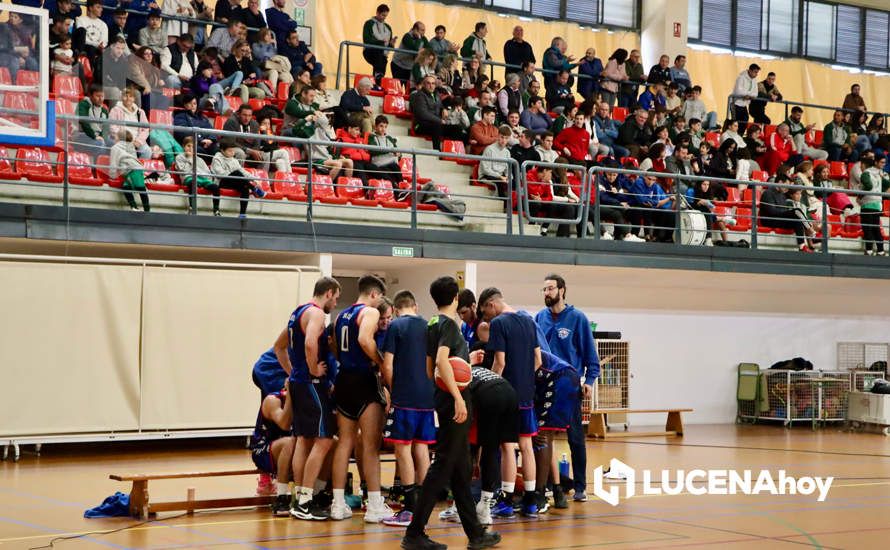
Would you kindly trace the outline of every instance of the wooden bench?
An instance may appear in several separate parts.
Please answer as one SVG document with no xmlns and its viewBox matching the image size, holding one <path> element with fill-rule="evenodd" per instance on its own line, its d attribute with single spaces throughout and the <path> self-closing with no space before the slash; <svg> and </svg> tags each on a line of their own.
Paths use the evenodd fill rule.
<svg viewBox="0 0 890 550">
<path fill-rule="evenodd" d="M 588 427 L 588 436 L 596 438 L 642 437 L 651 436 L 683 436 L 682 412 L 692 412 L 694 409 L 686 408 L 656 409 L 640 409 L 616 408 L 614 409 L 598 409 L 590 411 L 590 419 Z M 648 432 L 608 432 L 606 424 L 606 414 L 643 414 L 645 413 L 667 413 L 667 419 L 664 431 Z"/>
<path fill-rule="evenodd" d="M 133 483 L 130 493 L 129 506 L 131 516 L 138 519 L 144 519 L 159 512 L 174 511 L 188 511 L 191 515 L 194 510 L 231 507 L 243 507 L 269 505 L 275 497 L 271 496 L 259 496 L 202 500 L 194 500 L 194 490 L 190 488 L 187 492 L 186 500 L 169 502 L 150 502 L 149 497 L 148 482 L 153 480 L 198 478 L 229 476 L 256 475 L 262 473 L 256 469 L 243 470 L 179 473 L 164 474 L 110 475 L 110 479 L 121 481 L 129 481 Z"/>
</svg>

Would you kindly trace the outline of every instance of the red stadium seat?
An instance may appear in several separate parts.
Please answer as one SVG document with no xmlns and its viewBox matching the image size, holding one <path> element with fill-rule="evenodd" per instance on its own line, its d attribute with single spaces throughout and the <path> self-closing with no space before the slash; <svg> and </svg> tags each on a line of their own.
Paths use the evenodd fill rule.
<svg viewBox="0 0 890 550">
<path fill-rule="evenodd" d="M 76 76 L 64 75 L 54 75 L 52 88 L 56 96 L 69 98 L 78 101 L 84 97 L 83 89 L 80 80 Z"/>
<path fill-rule="evenodd" d="M 17 180 L 21 177 L 13 170 L 12 160 L 15 154 L 15 150 L 9 150 L 5 148 L 0 148 L 0 179 L 7 180 Z"/>
<path fill-rule="evenodd" d="M 835 180 L 847 180 L 849 176 L 846 163 L 842 161 L 831 161 L 829 165 L 829 178 Z"/>
<path fill-rule="evenodd" d="M 612 115 L 613 120 L 619 123 L 623 123 L 626 119 L 629 113 L 628 109 L 624 107 L 617 107 L 617 106 L 613 108 Z"/>
<path fill-rule="evenodd" d="M 314 175 L 314 179 L 311 183 L 312 200 L 326 204 L 344 205 L 348 202 L 346 198 L 337 196 L 333 183 L 329 175 Z"/>
<path fill-rule="evenodd" d="M 741 198 L 740 193 L 737 187 L 729 186 L 726 187 L 727 195 L 727 201 L 716 201 L 715 204 L 719 206 L 728 207 L 732 207 L 741 204 Z"/>
<path fill-rule="evenodd" d="M 711 145 L 715 149 L 719 148 L 720 143 L 719 138 L 719 133 L 715 132 L 706 132 L 705 137 L 705 141 Z"/>
<path fill-rule="evenodd" d="M 162 88 L 162 95 L 172 100 L 179 91 L 178 89 L 166 87 Z"/>
<path fill-rule="evenodd" d="M 22 148 L 17 151 L 15 168 L 16 172 L 26 179 L 46 183 L 62 183 L 64 177 L 58 174 L 56 167 L 49 158 L 49 154 L 44 150 L 36 148 Z"/>
<path fill-rule="evenodd" d="M 101 186 L 103 181 L 95 176 L 92 166 L 92 159 L 88 153 L 75 151 L 69 153 L 67 157 L 68 169 L 68 177 L 69 183 L 73 185 L 92 186 Z M 59 156 L 60 161 L 64 157 L 64 153 L 60 153 Z"/>
<path fill-rule="evenodd" d="M 169 126 L 173 125 L 173 112 L 168 110 L 152 109 L 149 115 L 149 122 L 152 124 L 156 124 Z"/>
<path fill-rule="evenodd" d="M 236 111 L 243 103 L 243 102 L 240 96 L 226 96 L 225 98 L 229 105 L 232 111 Z"/>
<path fill-rule="evenodd" d="M 635 168 L 639 168 L 639 161 L 634 157 L 622 157 L 620 160 L 621 165 L 624 166 L 627 162 L 631 162 Z"/>
<path fill-rule="evenodd" d="M 263 99 L 256 98 L 252 98 L 248 100 L 248 104 L 254 112 L 258 111 L 265 107 L 266 103 Z"/>
<path fill-rule="evenodd" d="M 386 208 L 401 209 L 410 208 L 410 203 L 396 201 L 395 198 L 391 182 L 387 180 L 372 180 L 371 185 L 374 189 L 374 196 L 382 206 Z"/>
<path fill-rule="evenodd" d="M 18 70 L 16 77 L 16 85 L 23 86 L 35 86 L 39 84 L 40 78 L 39 72 L 35 71 L 25 70 Z"/>
<path fill-rule="evenodd" d="M 399 159 L 399 165 L 401 169 L 403 178 L 410 182 L 412 178 L 412 174 L 413 160 L 411 157 L 403 157 Z M 427 183 L 432 180 L 429 178 L 421 178 L 418 171 L 416 183 L 421 184 Z"/>
<path fill-rule="evenodd" d="M 374 78 L 370 75 L 362 74 L 355 74 L 353 82 L 353 88 L 358 88 L 359 83 L 362 79 L 367 78 L 374 82 Z M 381 90 L 372 90 L 368 94 L 377 97 L 383 97 L 385 94 L 385 92 Z"/>
<path fill-rule="evenodd" d="M 751 204 L 753 192 L 751 187 L 747 187 L 742 193 L 741 202 L 746 205 L 750 205 Z M 759 204 L 760 198 L 762 193 L 762 189 L 758 186 L 756 194 L 756 203 Z"/>
<path fill-rule="evenodd" d="M 400 95 L 386 95 L 384 99 L 383 108 L 383 112 L 400 118 L 407 119 L 414 118 L 408 110 L 407 103 L 404 97 Z"/>
<path fill-rule="evenodd" d="M 275 192 L 271 183 L 269 174 L 265 170 L 257 168 L 244 168 L 245 172 L 254 178 L 253 183 L 265 192 L 264 200 L 281 200 L 285 197 L 282 193 Z"/>
<path fill-rule="evenodd" d="M 278 171 L 273 174 L 273 190 L 281 195 L 285 198 L 291 201 L 305 202 L 307 198 L 305 187 L 301 178 L 292 172 L 282 172 Z"/>
<path fill-rule="evenodd" d="M 3 108 L 13 110 L 28 111 L 36 113 L 36 96 L 32 94 L 15 92 L 6 92 L 3 98 Z M 5 118 L 16 121 L 20 124 L 30 126 L 36 128 L 38 121 L 36 116 L 17 115 L 11 114 Z"/>
<path fill-rule="evenodd" d="M 860 216 L 858 215 L 853 215 L 847 216 L 841 230 L 841 236 L 844 238 L 849 238 L 854 239 L 863 237 L 863 232 L 861 226 Z"/>
<path fill-rule="evenodd" d="M 225 117 L 220 115 L 220 116 L 215 117 L 214 120 L 213 126 L 215 130 L 223 130 L 226 121 Z"/>
<path fill-rule="evenodd" d="M 366 198 L 366 191 L 360 178 L 351 177 L 353 178 L 340 177 L 338 180 L 338 194 L 342 197 L 347 198 L 350 204 L 358 206 L 375 207 L 379 204 L 376 199 L 370 199 Z"/>
<path fill-rule="evenodd" d="M 750 231 L 752 222 L 752 212 L 750 208 L 737 207 L 735 212 L 736 224 L 733 228 L 736 231 L 745 232 Z"/>
<path fill-rule="evenodd" d="M 442 145 L 442 152 L 457 154 L 467 154 L 464 143 L 460 141 L 452 140 L 443 140 Z M 441 160 L 451 161 L 461 165 L 472 166 L 478 163 L 478 161 L 470 159 L 461 159 L 447 158 Z"/>
<path fill-rule="evenodd" d="M 13 84 L 10 71 L 8 67 L 0 67 L 0 84 L 5 85 L 9 85 Z"/>
<path fill-rule="evenodd" d="M 123 178 L 119 177 L 112 179 L 109 174 L 110 160 L 109 155 L 99 155 L 96 160 L 96 173 L 103 183 L 115 188 L 119 188 L 122 186 Z"/>
<path fill-rule="evenodd" d="M 750 178 L 752 181 L 766 182 L 769 180 L 769 174 L 765 171 L 760 170 L 751 171 Z"/>
<path fill-rule="evenodd" d="M 146 177 L 153 173 L 164 174 L 168 172 L 168 171 L 163 161 L 159 159 L 141 159 L 141 162 L 144 167 L 144 172 Z M 146 188 L 152 191 L 176 193 L 180 191 L 181 187 L 174 183 L 159 183 L 148 180 L 146 183 Z"/>
<path fill-rule="evenodd" d="M 406 95 L 404 88 L 401 81 L 395 78 L 384 77 L 381 81 L 381 86 L 385 95 L 397 95 L 402 96 Z"/>
</svg>

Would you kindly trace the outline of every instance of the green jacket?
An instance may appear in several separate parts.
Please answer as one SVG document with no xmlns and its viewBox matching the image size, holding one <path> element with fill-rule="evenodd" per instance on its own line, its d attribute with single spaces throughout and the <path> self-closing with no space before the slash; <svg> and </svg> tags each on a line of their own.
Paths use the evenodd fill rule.
<svg viewBox="0 0 890 550">
<path fill-rule="evenodd" d="M 463 58 L 471 58 L 479 53 L 474 47 L 477 40 L 481 42 L 481 45 L 484 50 L 484 54 L 483 59 L 486 60 L 491 59 L 491 56 L 487 49 L 486 40 L 479 38 L 475 33 L 471 33 L 464 41 L 460 51 L 460 56 Z"/>
<path fill-rule="evenodd" d="M 862 191 L 874 193 L 885 192 L 890 186 L 890 174 L 876 168 L 872 167 L 862 173 L 860 179 L 860 187 Z M 860 195 L 859 200 L 862 210 L 878 211 L 882 211 L 882 197 L 879 195 Z"/>
<path fill-rule="evenodd" d="M 318 104 L 314 103 L 308 106 L 299 101 L 298 96 L 294 95 L 286 104 L 285 109 L 285 127 L 291 129 L 291 135 L 295 137 L 311 138 L 315 131 L 315 123 L 307 121 L 307 117 L 314 114 L 319 108 Z"/>
<path fill-rule="evenodd" d="M 555 136 L 568 126 L 571 126 L 571 121 L 565 116 L 561 114 L 554 122 L 551 128 L 551 131 Z"/>
<path fill-rule="evenodd" d="M 100 123 L 81 120 L 79 123 L 80 130 L 91 139 L 95 139 L 100 137 L 107 140 L 110 129 L 108 123 Z M 91 100 L 87 96 L 77 104 L 76 114 L 78 117 L 91 118 L 95 116 Z M 102 118 L 107 120 L 109 116 L 109 110 L 102 104 L 100 116 L 95 118 Z"/>
<path fill-rule="evenodd" d="M 849 137 L 849 132 L 845 125 L 843 128 L 845 138 L 842 142 L 836 143 L 833 140 L 833 128 L 834 124 L 833 122 L 826 125 L 823 130 L 823 148 L 826 148 L 830 146 L 842 146 L 848 141 Z"/>
<path fill-rule="evenodd" d="M 183 153 L 183 149 L 168 131 L 164 130 L 151 130 L 149 137 L 151 144 L 159 146 L 164 153 L 164 160 L 165 166 L 169 168 L 174 164 L 176 156 Z"/>
<path fill-rule="evenodd" d="M 373 29 L 377 19 L 371 18 L 364 23 L 362 37 L 363 43 L 371 45 L 384 46 L 388 46 L 388 45 L 374 36 Z M 392 36 L 392 28 L 388 23 L 384 22 L 385 27 L 389 30 L 390 36 Z"/>
</svg>

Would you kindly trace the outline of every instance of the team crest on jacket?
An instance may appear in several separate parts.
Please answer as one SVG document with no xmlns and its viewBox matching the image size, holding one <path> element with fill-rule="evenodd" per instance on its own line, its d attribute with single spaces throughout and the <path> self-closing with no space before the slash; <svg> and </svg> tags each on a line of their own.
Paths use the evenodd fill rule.
<svg viewBox="0 0 890 550">
<path fill-rule="evenodd" d="M 571 334 L 571 330 L 567 328 L 559 328 L 557 332 L 559 338 L 562 339 L 568 338 Z"/>
</svg>

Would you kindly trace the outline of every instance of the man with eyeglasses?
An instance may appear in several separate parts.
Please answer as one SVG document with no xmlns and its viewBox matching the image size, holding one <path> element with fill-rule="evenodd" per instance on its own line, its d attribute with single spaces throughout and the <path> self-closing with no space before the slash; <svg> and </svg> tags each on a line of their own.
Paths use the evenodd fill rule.
<svg viewBox="0 0 890 550">
<path fill-rule="evenodd" d="M 585 314 L 566 303 L 566 282 L 559 274 L 549 274 L 545 278 L 542 290 L 546 307 L 537 313 L 535 321 L 547 340 L 551 353 L 568 363 L 578 371 L 578 376 L 583 382 L 579 390 L 584 398 L 589 399 L 592 395 L 594 382 L 600 373 L 600 363 L 589 322 Z M 575 406 L 567 432 L 572 461 L 574 490 L 573 501 L 582 502 L 587 501 L 586 488 L 586 444 L 584 428 L 581 422 L 581 399 Z"/>
</svg>

